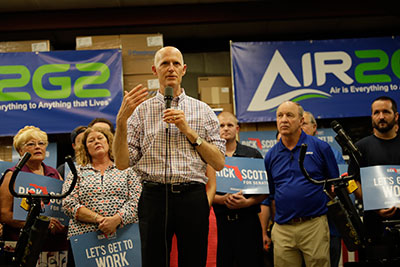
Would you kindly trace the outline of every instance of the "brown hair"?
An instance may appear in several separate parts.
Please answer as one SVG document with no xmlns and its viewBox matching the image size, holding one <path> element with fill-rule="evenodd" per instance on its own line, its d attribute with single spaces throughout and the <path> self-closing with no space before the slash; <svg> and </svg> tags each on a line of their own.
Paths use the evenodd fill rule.
<svg viewBox="0 0 400 267">
<path fill-rule="evenodd" d="M 97 132 L 101 133 L 106 137 L 109 147 L 108 155 L 109 157 L 112 161 L 114 160 L 113 155 L 112 149 L 113 139 L 113 134 L 107 129 L 100 127 L 88 127 L 85 131 L 82 140 L 77 149 L 77 153 L 76 160 L 77 158 L 77 163 L 85 167 L 88 163 L 92 163 L 92 158 L 88 151 L 88 149 L 86 143 L 89 134 L 93 132 Z"/>
</svg>

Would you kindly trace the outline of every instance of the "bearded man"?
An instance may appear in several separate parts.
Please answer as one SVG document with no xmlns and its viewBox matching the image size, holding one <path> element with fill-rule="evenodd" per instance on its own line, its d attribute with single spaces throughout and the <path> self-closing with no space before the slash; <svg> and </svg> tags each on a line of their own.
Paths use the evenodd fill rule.
<svg viewBox="0 0 400 267">
<path fill-rule="evenodd" d="M 376 166 L 383 165 L 400 165 L 400 137 L 397 133 L 398 127 L 398 119 L 399 115 L 397 111 L 397 104 L 392 98 L 385 96 L 381 96 L 373 101 L 371 108 L 371 117 L 373 130 L 373 134 L 362 139 L 356 143 L 362 155 L 360 162 L 360 167 Z M 368 237 L 369 243 L 364 251 L 360 251 L 360 259 L 365 260 L 373 265 L 375 260 L 379 258 L 389 258 L 398 257 L 396 250 L 396 246 L 386 239 L 390 236 L 381 221 L 391 219 L 400 219 L 400 209 L 394 206 L 390 208 L 370 211 L 365 211 L 363 219 Z M 360 179 L 357 180 L 358 188 L 355 192 L 357 198 L 362 199 L 362 195 Z M 355 166 L 354 162 L 350 162 L 349 169 L 350 174 L 355 173 Z M 383 266 L 400 266 L 398 265 L 391 265 L 388 261 L 388 265 Z"/>
</svg>

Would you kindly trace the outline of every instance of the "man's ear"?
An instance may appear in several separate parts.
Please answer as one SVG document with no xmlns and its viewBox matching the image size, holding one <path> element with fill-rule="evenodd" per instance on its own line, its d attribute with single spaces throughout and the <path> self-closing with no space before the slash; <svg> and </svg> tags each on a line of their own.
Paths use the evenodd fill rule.
<svg viewBox="0 0 400 267">
<path fill-rule="evenodd" d="M 183 69 L 183 75 L 181 76 L 184 76 L 186 74 L 187 66 L 188 65 L 184 64 Z"/>
</svg>

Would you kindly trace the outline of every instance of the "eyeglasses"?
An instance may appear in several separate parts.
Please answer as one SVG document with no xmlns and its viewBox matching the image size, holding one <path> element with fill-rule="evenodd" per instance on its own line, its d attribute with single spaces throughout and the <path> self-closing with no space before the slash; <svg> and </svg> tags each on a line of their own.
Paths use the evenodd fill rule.
<svg viewBox="0 0 400 267">
<path fill-rule="evenodd" d="M 29 142 L 23 145 L 29 148 L 33 148 L 37 146 L 41 147 L 45 147 L 47 144 L 47 142 L 46 141 L 32 142 L 34 141 L 30 142 Z"/>
</svg>

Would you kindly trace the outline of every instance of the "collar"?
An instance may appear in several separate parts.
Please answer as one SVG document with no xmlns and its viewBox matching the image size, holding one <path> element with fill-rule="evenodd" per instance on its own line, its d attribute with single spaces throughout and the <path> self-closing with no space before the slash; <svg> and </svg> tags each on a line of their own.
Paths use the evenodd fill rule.
<svg viewBox="0 0 400 267">
<path fill-rule="evenodd" d="M 82 166 L 84 165 L 81 165 L 81 169 L 95 170 L 97 171 L 97 169 L 95 169 L 91 163 L 87 163 L 89 164 Z M 114 161 L 113 164 L 107 168 L 107 170 L 110 169 L 116 168 L 115 165 Z"/>
<path fill-rule="evenodd" d="M 299 139 L 296 145 L 292 150 L 293 150 L 299 147 L 304 143 L 307 136 L 305 132 L 302 130 L 301 129 L 301 134 Z M 288 150 L 289 150 L 283 143 L 281 138 L 278 143 L 278 151 L 283 152 L 281 151 Z"/>
<path fill-rule="evenodd" d="M 177 102 L 179 104 L 185 99 L 186 95 L 184 88 L 180 88 L 182 89 L 182 93 L 178 96 L 173 99 L 173 102 Z M 158 89 L 156 96 L 155 96 L 158 101 L 165 105 L 164 97 L 163 93 L 162 95 Z"/>
<path fill-rule="evenodd" d="M 43 167 L 43 176 L 47 176 L 50 177 L 59 179 L 58 178 L 58 171 L 56 174 L 55 169 L 50 168 L 43 162 L 41 162 L 41 166 Z M 24 165 L 21 169 L 21 171 L 31 173 L 33 173 L 27 165 Z"/>
</svg>

